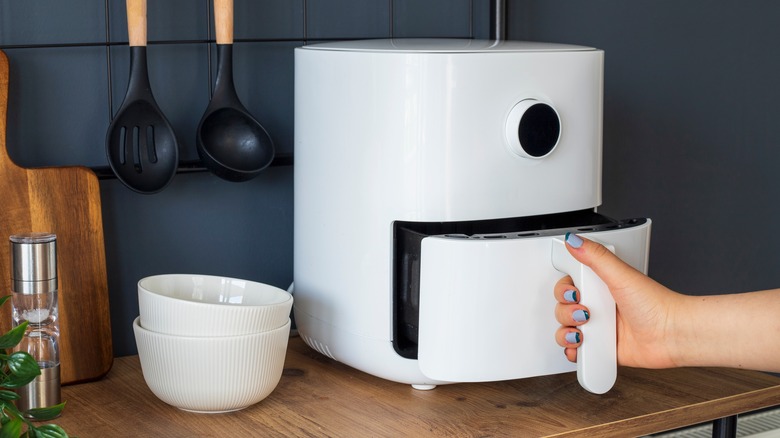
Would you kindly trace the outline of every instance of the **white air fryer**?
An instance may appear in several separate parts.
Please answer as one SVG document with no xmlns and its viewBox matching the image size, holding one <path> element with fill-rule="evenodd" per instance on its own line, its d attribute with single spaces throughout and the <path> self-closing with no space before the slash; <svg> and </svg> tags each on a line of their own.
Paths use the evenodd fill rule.
<svg viewBox="0 0 780 438">
<path fill-rule="evenodd" d="M 443 383 L 505 380 L 574 371 L 584 388 L 598 394 L 611 389 L 616 377 L 615 304 L 602 281 L 568 254 L 562 242 L 568 230 L 601 242 L 640 271 L 646 272 L 650 230 L 649 219 L 614 220 L 595 212 L 601 201 L 601 171 L 603 52 L 589 47 L 508 41 L 405 39 L 338 42 L 305 46 L 295 50 L 295 135 L 294 316 L 300 334 L 308 345 L 323 354 L 367 373 L 427 390 Z M 581 291 L 582 303 L 591 309 L 591 320 L 583 327 L 584 337 L 576 365 L 569 363 L 553 337 L 559 325 L 554 316 L 553 286 L 565 273 L 571 274 Z"/>
</svg>

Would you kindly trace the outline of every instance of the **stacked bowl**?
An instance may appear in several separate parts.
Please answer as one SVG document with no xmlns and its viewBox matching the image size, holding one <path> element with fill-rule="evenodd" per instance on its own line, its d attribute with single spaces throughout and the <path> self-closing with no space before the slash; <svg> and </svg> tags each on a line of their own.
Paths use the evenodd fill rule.
<svg viewBox="0 0 780 438">
<path fill-rule="evenodd" d="M 164 274 L 141 279 L 138 284 L 139 317 L 132 323 L 144 379 L 154 394 L 164 402 L 187 411 L 209 413 L 227 412 L 242 409 L 261 401 L 270 394 L 279 382 L 283 369 L 290 329 L 290 312 L 294 298 L 286 291 L 266 284 L 226 277 L 186 274 Z"/>
</svg>

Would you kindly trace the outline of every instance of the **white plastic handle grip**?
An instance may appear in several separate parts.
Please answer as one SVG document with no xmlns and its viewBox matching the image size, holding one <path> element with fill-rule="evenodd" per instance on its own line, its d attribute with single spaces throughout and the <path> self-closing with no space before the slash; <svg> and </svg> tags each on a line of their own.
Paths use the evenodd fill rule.
<svg viewBox="0 0 780 438">
<path fill-rule="evenodd" d="M 580 293 L 580 303 L 589 309 L 591 317 L 587 323 L 580 327 L 583 335 L 582 343 L 577 352 L 577 377 L 581 386 L 588 391 L 597 394 L 604 394 L 612 388 L 617 378 L 616 331 L 616 306 L 611 294 L 605 283 L 588 267 L 579 262 L 567 251 L 564 241 L 560 238 L 554 238 L 552 245 L 552 263 L 555 269 L 571 276 Z M 605 245 L 610 251 L 614 252 L 614 246 Z"/>
</svg>

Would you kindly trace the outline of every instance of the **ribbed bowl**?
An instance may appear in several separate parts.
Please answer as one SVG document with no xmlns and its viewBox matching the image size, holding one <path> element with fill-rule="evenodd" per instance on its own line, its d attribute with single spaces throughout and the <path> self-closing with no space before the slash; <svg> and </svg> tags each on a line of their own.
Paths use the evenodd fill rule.
<svg viewBox="0 0 780 438">
<path fill-rule="evenodd" d="M 289 292 L 273 286 L 256 282 L 226 277 L 191 274 L 164 274 L 143 278 L 137 283 L 141 327 L 159 333 L 183 336 L 232 336 L 256 333 L 276 329 L 284 325 L 290 317 L 293 299 Z"/>
<path fill-rule="evenodd" d="M 240 410 L 265 399 L 276 387 L 282 374 L 290 329 L 290 320 L 284 325 L 274 330 L 247 335 L 218 337 L 198 337 L 176 336 L 154 332 L 141 327 L 139 317 L 132 322 L 144 379 L 151 390 L 163 402 L 184 410 L 205 413 L 216 413 Z"/>
</svg>

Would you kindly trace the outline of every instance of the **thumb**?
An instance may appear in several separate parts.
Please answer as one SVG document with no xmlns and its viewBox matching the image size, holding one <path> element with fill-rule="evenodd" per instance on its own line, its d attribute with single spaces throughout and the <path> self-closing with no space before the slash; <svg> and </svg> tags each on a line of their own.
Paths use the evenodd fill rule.
<svg viewBox="0 0 780 438">
<path fill-rule="evenodd" d="M 577 260 L 592 269 L 595 274 L 602 279 L 613 293 L 617 290 L 623 289 L 634 282 L 643 280 L 640 279 L 645 276 L 621 259 L 604 246 L 591 240 L 585 238 L 568 232 L 565 237 L 566 247 L 570 254 Z"/>
</svg>

